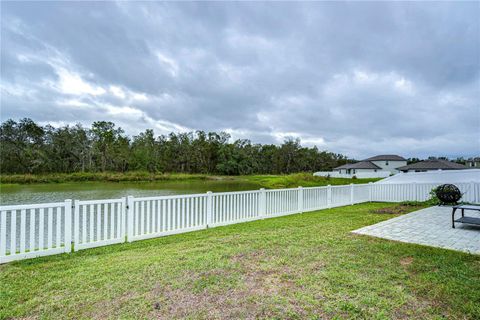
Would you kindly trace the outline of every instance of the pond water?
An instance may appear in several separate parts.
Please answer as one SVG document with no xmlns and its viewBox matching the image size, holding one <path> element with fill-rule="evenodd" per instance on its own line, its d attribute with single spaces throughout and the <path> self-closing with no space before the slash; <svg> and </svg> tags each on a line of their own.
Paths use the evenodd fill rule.
<svg viewBox="0 0 480 320">
<path fill-rule="evenodd" d="M 253 183 L 231 180 L 191 180 L 187 181 L 166 181 L 144 182 L 85 182 L 38 184 L 18 185 L 6 185 L 0 186 L 0 205 L 45 203 L 63 201 L 67 199 L 87 200 L 117 198 L 127 196 L 133 196 L 137 197 L 146 196 L 158 196 L 182 194 L 204 193 L 208 191 L 217 192 L 250 190 L 259 189 L 259 185 Z"/>
</svg>

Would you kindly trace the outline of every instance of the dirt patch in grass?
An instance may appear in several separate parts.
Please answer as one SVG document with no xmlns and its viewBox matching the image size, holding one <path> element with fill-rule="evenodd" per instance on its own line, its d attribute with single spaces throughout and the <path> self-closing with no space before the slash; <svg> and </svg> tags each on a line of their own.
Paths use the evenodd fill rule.
<svg viewBox="0 0 480 320">
<path fill-rule="evenodd" d="M 312 272 L 319 272 L 324 270 L 327 265 L 326 264 L 324 261 L 315 261 L 314 263 L 310 264 L 308 270 L 310 270 Z"/>
<path fill-rule="evenodd" d="M 423 206 L 418 205 L 399 205 L 395 206 L 391 206 L 377 209 L 371 210 L 372 213 L 379 214 L 404 214 L 424 208 Z"/>
<path fill-rule="evenodd" d="M 311 310 L 297 301 L 294 297 L 302 288 L 295 283 L 295 273 L 287 266 L 274 264 L 263 251 L 256 251 L 249 253 L 242 253 L 232 257 L 233 267 L 229 269 L 217 269 L 206 272 L 186 274 L 188 284 L 179 288 L 170 285 L 159 286 L 152 291 L 152 306 L 151 317 L 159 319 L 190 318 L 220 319 L 235 319 L 242 318 L 247 319 L 283 317 L 288 314 L 298 318 L 307 317 Z M 209 279 L 216 279 L 218 283 L 213 282 Z M 230 279 L 237 279 L 232 284 Z M 199 282 L 204 284 L 199 287 Z"/>
<path fill-rule="evenodd" d="M 250 319 L 275 317 L 288 312 L 301 316 L 307 316 L 307 312 L 292 299 L 287 299 L 287 303 L 276 305 L 275 298 L 286 299 L 282 296 L 287 294 L 288 290 L 295 287 L 292 281 L 287 280 L 275 271 L 260 271 L 243 275 L 238 287 L 221 290 L 212 290 L 208 288 L 198 291 L 193 288 L 174 288 L 170 286 L 163 286 L 155 289 L 151 294 L 155 301 L 152 305 L 151 318 L 163 319 L 194 318 L 217 319 L 234 319 L 243 318 Z"/>
<path fill-rule="evenodd" d="M 425 319 L 430 318 L 429 314 L 432 313 L 428 310 L 438 309 L 438 304 L 434 301 L 430 301 L 426 299 L 416 297 L 410 299 L 395 310 L 392 316 L 393 319 Z M 450 318 L 449 314 L 445 311 L 442 315 L 442 319 L 448 319 Z"/>
<path fill-rule="evenodd" d="M 104 301 L 100 301 L 95 304 L 91 311 L 84 315 L 86 318 L 93 319 L 105 319 L 109 318 L 113 316 L 118 316 L 117 312 L 118 312 L 122 305 L 131 301 L 132 300 L 140 298 L 140 295 L 134 292 L 127 291 L 122 294 L 114 299 L 109 299 Z"/>
<path fill-rule="evenodd" d="M 413 257 L 405 257 L 400 260 L 400 264 L 403 266 L 407 266 L 410 265 L 413 261 L 414 260 Z"/>
<path fill-rule="evenodd" d="M 263 250 L 254 250 L 256 251 L 246 252 L 242 252 L 232 256 L 230 259 L 233 263 L 240 264 L 246 264 L 250 265 L 252 263 L 257 263 L 266 258 L 267 257 L 267 253 Z"/>
</svg>

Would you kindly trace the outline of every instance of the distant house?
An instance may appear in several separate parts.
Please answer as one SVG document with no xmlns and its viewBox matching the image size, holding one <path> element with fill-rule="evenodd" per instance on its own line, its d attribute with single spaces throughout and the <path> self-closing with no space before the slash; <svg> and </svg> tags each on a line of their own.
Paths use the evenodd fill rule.
<svg viewBox="0 0 480 320">
<path fill-rule="evenodd" d="M 391 174 L 395 174 L 399 172 L 398 169 L 399 167 L 407 165 L 407 160 L 404 158 L 400 156 L 396 155 L 379 155 L 363 160 L 364 161 L 369 161 L 378 166 L 384 171 L 390 171 Z"/>
<path fill-rule="evenodd" d="M 334 168 L 333 171 L 337 172 L 340 174 L 351 174 L 353 175 L 357 173 L 370 172 L 376 172 L 381 170 L 381 168 L 371 162 L 367 161 L 361 161 L 355 163 L 347 164 Z"/>
<path fill-rule="evenodd" d="M 390 174 L 395 174 L 399 172 L 397 168 L 407 165 L 407 160 L 400 156 L 396 155 L 379 155 L 354 163 L 350 164 L 346 164 L 333 169 L 340 174 L 350 174 L 354 175 L 360 173 L 383 172 L 387 172 Z"/>
<path fill-rule="evenodd" d="M 474 157 L 476 158 L 471 158 L 467 160 L 466 161 L 466 166 L 470 168 L 480 168 L 480 157 Z"/>
<path fill-rule="evenodd" d="M 435 159 L 430 160 L 426 160 L 400 167 L 397 169 L 403 172 L 423 172 L 437 170 L 459 170 L 468 169 L 468 167 L 462 164 L 457 163 L 445 160 Z"/>
</svg>

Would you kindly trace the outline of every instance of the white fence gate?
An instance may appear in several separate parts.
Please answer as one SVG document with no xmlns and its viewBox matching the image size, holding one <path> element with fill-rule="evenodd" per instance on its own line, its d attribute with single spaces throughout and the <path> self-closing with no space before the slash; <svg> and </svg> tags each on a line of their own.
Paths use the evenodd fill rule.
<svg viewBox="0 0 480 320">
<path fill-rule="evenodd" d="M 261 200 L 261 195 L 264 190 L 260 191 L 227 192 L 223 193 L 207 193 L 208 197 L 210 197 L 211 205 L 207 205 L 207 215 L 206 224 L 213 227 L 255 220 L 259 218 L 262 215 L 260 207 Z"/>
<path fill-rule="evenodd" d="M 118 243 L 125 242 L 125 228 L 126 206 L 125 198 L 119 199 L 83 201 L 76 200 L 74 203 L 74 247 L 75 251 L 90 248 Z"/>
<path fill-rule="evenodd" d="M 137 198 L 132 197 L 128 197 L 128 203 L 129 213 L 127 217 L 128 234 L 127 237 L 128 241 L 133 241 L 186 232 L 198 230 L 206 228 L 207 204 L 209 198 L 209 194 L 198 194 L 194 195 L 185 195 Z"/>
<path fill-rule="evenodd" d="M 66 200 L 58 203 L 0 206 L 0 263 L 79 250 L 129 241 L 134 241 L 255 220 L 371 201 L 390 202 L 413 201 L 425 201 L 430 197 L 429 192 L 439 184 L 370 184 L 363 184 L 319 187 L 231 192 L 135 198 L 131 197 L 116 199 L 81 201 Z M 480 182 L 457 184 L 463 194 L 463 202 L 480 203 Z"/>
</svg>

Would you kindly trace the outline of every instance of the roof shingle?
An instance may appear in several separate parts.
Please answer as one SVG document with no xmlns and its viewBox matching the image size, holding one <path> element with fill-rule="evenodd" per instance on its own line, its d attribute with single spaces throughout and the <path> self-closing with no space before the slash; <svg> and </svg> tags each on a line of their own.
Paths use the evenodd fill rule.
<svg viewBox="0 0 480 320">
<path fill-rule="evenodd" d="M 406 161 L 406 159 L 400 156 L 396 155 L 378 155 L 366 159 L 362 161 Z"/>
<path fill-rule="evenodd" d="M 440 170 L 438 169 L 445 170 L 457 170 L 468 169 L 468 167 L 464 165 L 444 160 L 426 160 L 420 162 L 414 163 L 404 166 L 398 168 L 396 169 L 401 171 L 414 170 Z"/>
<path fill-rule="evenodd" d="M 361 161 L 359 162 L 348 164 L 343 165 L 335 168 L 335 170 L 344 169 L 381 169 L 381 168 L 369 161 Z"/>
</svg>

